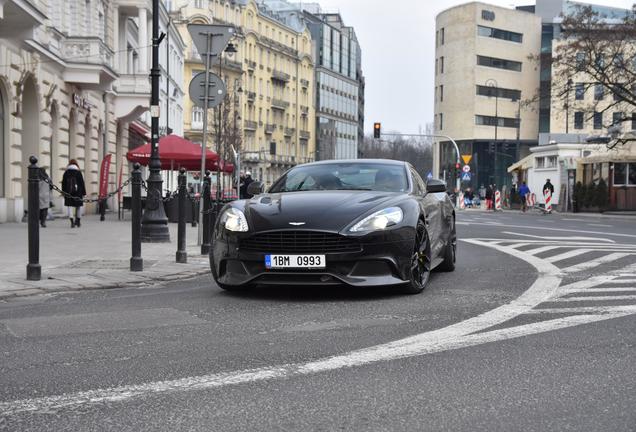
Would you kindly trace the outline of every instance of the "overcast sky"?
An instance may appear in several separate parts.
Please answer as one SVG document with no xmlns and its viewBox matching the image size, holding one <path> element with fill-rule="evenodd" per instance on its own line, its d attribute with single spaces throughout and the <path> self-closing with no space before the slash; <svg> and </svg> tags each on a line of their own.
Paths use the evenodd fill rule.
<svg viewBox="0 0 636 432">
<path fill-rule="evenodd" d="M 441 11 L 467 1 L 453 0 L 313 0 L 319 2 L 325 11 L 340 11 L 345 23 L 355 28 L 362 49 L 363 69 L 366 80 L 365 131 L 370 132 L 374 121 L 381 121 L 383 131 L 394 130 L 404 133 L 417 133 L 418 127 L 432 121 L 433 117 L 435 16 Z M 489 0 L 484 2 L 507 7 L 518 5 L 534 4 L 534 0 Z M 618 7 L 630 7 L 635 0 L 597 0 L 592 3 Z"/>
</svg>

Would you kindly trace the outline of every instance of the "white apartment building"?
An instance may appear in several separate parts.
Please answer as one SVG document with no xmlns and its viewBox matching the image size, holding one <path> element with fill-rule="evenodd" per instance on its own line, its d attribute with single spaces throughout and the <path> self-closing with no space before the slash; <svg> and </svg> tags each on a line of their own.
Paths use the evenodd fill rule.
<svg viewBox="0 0 636 432">
<path fill-rule="evenodd" d="M 106 154 L 112 154 L 108 189 L 115 190 L 120 169 L 127 175 L 129 169 L 124 157 L 126 151 L 149 140 L 149 119 L 145 113 L 148 109 L 150 94 L 149 70 L 151 63 L 151 36 L 152 2 L 148 0 L 7 0 L 0 3 L 0 222 L 20 220 L 26 204 L 28 158 L 32 155 L 38 156 L 40 166 L 46 168 L 54 182 L 59 185 L 69 158 L 77 159 L 84 174 L 89 196 L 97 197 L 100 164 Z M 166 125 L 165 114 L 169 113 L 172 120 L 168 120 L 177 133 L 182 126 L 183 74 L 183 43 L 175 29 L 169 28 L 170 54 L 162 56 L 162 108 L 169 99 L 168 109 L 163 109 L 160 124 Z M 168 15 L 162 2 L 160 17 L 163 30 L 167 29 Z M 171 59 L 169 75 L 165 59 Z M 61 208 L 61 199 L 56 196 L 57 208 Z M 95 208 L 87 205 L 87 212 Z"/>
</svg>

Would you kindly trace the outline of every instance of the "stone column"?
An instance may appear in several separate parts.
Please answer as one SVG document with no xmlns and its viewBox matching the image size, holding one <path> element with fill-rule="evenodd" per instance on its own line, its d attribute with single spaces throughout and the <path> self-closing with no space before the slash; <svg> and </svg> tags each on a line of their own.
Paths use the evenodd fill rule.
<svg viewBox="0 0 636 432">
<path fill-rule="evenodd" d="M 114 55 L 113 66 L 116 71 L 121 73 L 120 65 L 122 54 L 119 50 L 119 41 L 120 37 L 119 30 L 119 21 L 120 23 L 119 14 L 119 10 L 118 6 L 113 6 L 113 27 L 112 44 Z"/>
<path fill-rule="evenodd" d="M 148 32 L 148 24 L 147 11 L 144 7 L 138 9 L 138 26 L 139 24 L 138 33 L 139 66 L 138 68 L 139 70 L 134 72 L 144 73 L 148 72 L 148 47 L 149 43 Z"/>
</svg>

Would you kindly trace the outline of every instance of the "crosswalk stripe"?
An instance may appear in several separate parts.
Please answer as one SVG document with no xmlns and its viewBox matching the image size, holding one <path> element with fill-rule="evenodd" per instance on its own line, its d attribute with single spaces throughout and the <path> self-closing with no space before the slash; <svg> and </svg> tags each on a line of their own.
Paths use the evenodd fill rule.
<svg viewBox="0 0 636 432">
<path fill-rule="evenodd" d="M 567 291 L 570 293 L 580 293 L 589 292 L 595 293 L 618 292 L 636 292 L 636 287 L 615 287 L 607 286 L 609 287 L 599 288 L 578 289 Z"/>
<path fill-rule="evenodd" d="M 583 296 L 571 297 L 555 299 L 554 302 L 567 302 L 590 301 L 600 301 L 623 300 L 636 300 L 636 295 L 607 295 L 605 296 Z"/>
<path fill-rule="evenodd" d="M 592 250 L 588 249 L 576 249 L 561 254 L 548 257 L 544 258 L 546 259 L 553 263 L 571 258 L 587 253 L 592 252 Z"/>
<path fill-rule="evenodd" d="M 580 263 L 569 267 L 564 268 L 561 270 L 567 273 L 572 273 L 590 269 L 598 266 L 602 264 L 610 262 L 615 261 L 631 254 L 627 253 L 613 253 L 589 261 Z"/>
<path fill-rule="evenodd" d="M 532 255 L 536 255 L 540 253 L 545 252 L 556 249 L 557 249 L 561 246 L 545 246 L 537 248 L 524 251 Z"/>
<path fill-rule="evenodd" d="M 590 306 L 582 307 L 560 308 L 545 308 L 533 309 L 525 313 L 528 314 L 546 314 L 551 313 L 555 314 L 574 313 L 597 313 L 632 312 L 632 313 L 636 312 L 636 305 L 628 305 L 626 306 Z"/>
</svg>

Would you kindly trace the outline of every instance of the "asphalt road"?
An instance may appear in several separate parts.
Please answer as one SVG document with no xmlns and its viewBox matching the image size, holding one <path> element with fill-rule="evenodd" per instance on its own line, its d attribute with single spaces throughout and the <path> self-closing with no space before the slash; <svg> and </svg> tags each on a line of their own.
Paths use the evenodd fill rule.
<svg viewBox="0 0 636 432">
<path fill-rule="evenodd" d="M 458 218 L 460 250 L 455 273 L 434 273 L 427 291 L 412 297 L 379 290 L 270 288 L 240 295 L 223 292 L 207 277 L 153 287 L 69 293 L 14 300 L 0 305 L 0 430 L 208 430 L 461 430 L 537 430 L 636 431 L 636 220 L 531 214 L 487 214 L 468 211 Z"/>
</svg>

